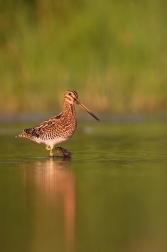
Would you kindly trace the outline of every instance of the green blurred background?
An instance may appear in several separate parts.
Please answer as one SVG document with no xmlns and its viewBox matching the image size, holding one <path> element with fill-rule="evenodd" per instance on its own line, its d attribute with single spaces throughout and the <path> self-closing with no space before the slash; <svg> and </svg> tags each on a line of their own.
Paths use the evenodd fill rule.
<svg viewBox="0 0 167 252">
<path fill-rule="evenodd" d="M 35 0 L 4 0 L 0 0 L 0 80 L 1 84 L 0 99 L 0 113 L 18 113 L 31 112 L 29 113 L 60 111 L 62 106 L 63 95 L 66 89 L 73 89 L 77 91 L 82 102 L 95 113 L 116 113 L 120 114 L 131 113 L 155 113 L 164 112 L 167 108 L 167 2 L 163 0 L 70 0 Z"/>
</svg>

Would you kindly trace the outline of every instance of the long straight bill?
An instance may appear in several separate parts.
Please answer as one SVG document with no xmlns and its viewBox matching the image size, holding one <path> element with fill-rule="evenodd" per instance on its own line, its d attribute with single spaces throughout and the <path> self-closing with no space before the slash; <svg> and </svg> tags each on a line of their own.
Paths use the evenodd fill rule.
<svg viewBox="0 0 167 252">
<path fill-rule="evenodd" d="M 95 118 L 99 123 L 101 121 L 87 108 L 79 101 L 77 101 L 78 105 L 88 112 L 91 116 Z"/>
</svg>

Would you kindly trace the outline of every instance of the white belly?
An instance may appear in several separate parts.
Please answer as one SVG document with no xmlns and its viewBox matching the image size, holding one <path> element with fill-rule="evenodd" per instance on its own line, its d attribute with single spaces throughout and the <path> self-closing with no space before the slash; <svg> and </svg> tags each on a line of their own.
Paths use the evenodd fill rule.
<svg viewBox="0 0 167 252">
<path fill-rule="evenodd" d="M 54 145 L 56 145 L 57 144 L 65 141 L 69 139 L 64 137 L 58 137 L 60 138 L 56 138 L 52 140 L 49 139 L 47 140 L 38 139 L 37 142 L 37 143 L 41 144 L 39 143 L 44 143 L 45 145 L 50 146 L 53 150 Z"/>
</svg>

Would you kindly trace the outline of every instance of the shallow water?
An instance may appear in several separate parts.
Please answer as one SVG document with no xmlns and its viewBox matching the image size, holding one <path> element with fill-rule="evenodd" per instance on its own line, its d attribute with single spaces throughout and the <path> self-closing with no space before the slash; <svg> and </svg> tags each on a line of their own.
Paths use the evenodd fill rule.
<svg viewBox="0 0 167 252">
<path fill-rule="evenodd" d="M 149 252 L 166 251 L 167 243 L 167 133 L 166 122 L 121 123 L 88 123 L 84 124 L 80 123 L 76 133 L 71 140 L 61 145 L 74 153 L 71 160 L 55 157 L 54 159 L 50 159 L 44 145 L 37 144 L 25 139 L 14 139 L 15 135 L 21 132 L 25 125 L 14 125 L 2 124 L 0 128 L 0 217 L 1 226 L 0 233 L 1 240 L 0 251 L 7 252 L 50 252 L 54 251 L 97 252 L 105 251 L 124 252 L 144 251 Z"/>
</svg>

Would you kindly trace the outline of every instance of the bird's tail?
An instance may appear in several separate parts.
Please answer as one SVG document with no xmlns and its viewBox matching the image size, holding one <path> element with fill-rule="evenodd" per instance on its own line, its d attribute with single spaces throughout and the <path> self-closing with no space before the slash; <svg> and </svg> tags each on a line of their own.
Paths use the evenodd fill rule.
<svg viewBox="0 0 167 252">
<path fill-rule="evenodd" d="M 27 134 L 23 132 L 23 133 L 20 134 L 15 136 L 15 138 L 26 138 L 26 136 Z"/>
<path fill-rule="evenodd" d="M 31 133 L 30 130 L 31 129 L 25 129 L 24 128 L 23 133 L 20 134 L 15 136 L 17 138 L 30 138 Z"/>
</svg>

